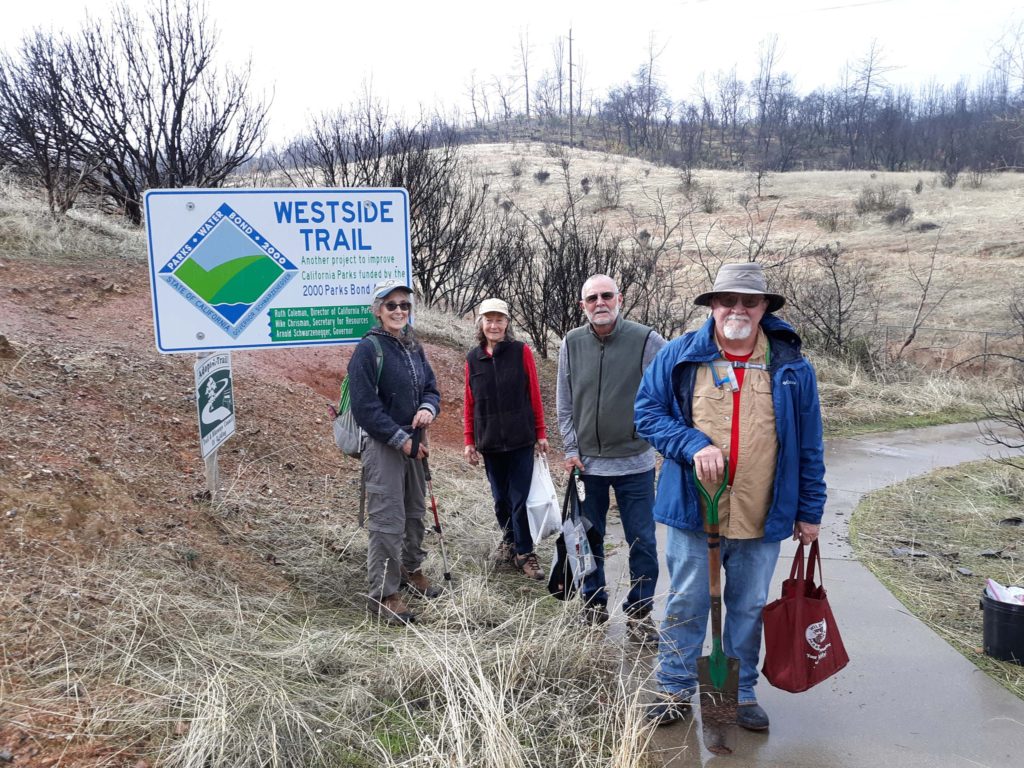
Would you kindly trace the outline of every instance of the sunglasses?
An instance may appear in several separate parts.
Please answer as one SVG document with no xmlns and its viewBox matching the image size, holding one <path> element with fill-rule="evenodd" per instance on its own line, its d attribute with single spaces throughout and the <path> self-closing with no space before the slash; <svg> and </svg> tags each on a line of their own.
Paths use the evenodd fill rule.
<svg viewBox="0 0 1024 768">
<path fill-rule="evenodd" d="M 585 297 L 584 300 L 587 304 L 595 304 L 599 298 L 607 302 L 615 298 L 617 292 L 611 291 L 606 291 L 598 293 L 592 294 Z"/>
<path fill-rule="evenodd" d="M 750 309 L 758 307 L 765 298 L 761 295 L 745 295 L 741 296 L 734 294 L 722 294 L 715 296 L 715 301 L 720 305 L 727 308 L 735 307 L 737 303 L 741 302 L 744 307 Z"/>
<path fill-rule="evenodd" d="M 399 310 L 407 312 L 411 310 L 412 304 L 407 301 L 398 302 L 389 301 L 383 304 L 387 311 L 392 311 Z"/>
</svg>

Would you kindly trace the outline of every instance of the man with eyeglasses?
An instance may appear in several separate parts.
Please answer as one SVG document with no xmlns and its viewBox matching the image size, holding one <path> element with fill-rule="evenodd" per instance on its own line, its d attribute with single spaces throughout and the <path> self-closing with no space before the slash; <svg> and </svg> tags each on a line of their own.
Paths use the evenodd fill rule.
<svg viewBox="0 0 1024 768">
<path fill-rule="evenodd" d="M 710 609 L 707 536 L 695 476 L 712 496 L 726 482 L 719 504 L 721 562 L 725 570 L 723 643 L 726 656 L 740 659 L 737 723 L 748 730 L 764 731 L 770 719 L 755 697 L 762 632 L 761 615 L 783 539 L 790 537 L 809 544 L 817 538 L 825 501 L 822 423 L 814 369 L 801 352 L 801 340 L 791 326 L 774 314 L 786 303 L 783 296 L 768 292 L 763 269 L 759 263 L 723 264 L 710 291 L 697 296 L 695 303 L 712 309 L 705 326 L 669 343 L 645 373 L 635 404 L 637 430 L 664 457 L 654 512 L 655 520 L 667 526 L 666 553 L 670 582 L 656 673 L 661 696 L 648 711 L 649 718 L 663 725 L 688 715 L 698 686 L 697 663 L 706 634 Z"/>
<path fill-rule="evenodd" d="M 596 570 L 585 578 L 582 590 L 585 621 L 595 625 L 608 622 L 608 597 L 604 569 L 604 538 L 611 491 L 614 492 L 629 552 L 630 588 L 623 605 L 630 637 L 641 642 L 657 642 L 657 632 L 650 616 L 658 573 L 657 551 L 652 510 L 654 502 L 655 455 L 650 445 L 637 435 L 633 421 L 633 403 L 643 372 L 666 342 L 654 329 L 619 317 L 623 299 L 613 279 L 598 273 L 585 282 L 581 292 L 581 306 L 589 323 L 566 334 L 559 355 L 557 387 L 557 414 L 564 445 L 566 471 L 581 470 L 585 493 L 581 511 L 592 526 L 588 535 L 595 556 Z"/>
</svg>

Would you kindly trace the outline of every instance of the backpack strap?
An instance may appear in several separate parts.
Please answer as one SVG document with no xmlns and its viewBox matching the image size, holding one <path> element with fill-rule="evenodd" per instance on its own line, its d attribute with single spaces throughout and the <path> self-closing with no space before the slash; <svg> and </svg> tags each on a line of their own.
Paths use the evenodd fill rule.
<svg viewBox="0 0 1024 768">
<path fill-rule="evenodd" d="M 369 339 L 373 346 L 375 351 L 376 385 L 378 388 L 382 370 L 383 356 L 383 351 L 379 341 L 374 335 L 370 334 L 363 337 Z M 347 409 L 348 404 L 345 400 L 346 391 L 345 382 L 347 378 L 347 373 L 343 380 L 338 406 L 335 412 L 340 413 Z"/>
<path fill-rule="evenodd" d="M 379 388 L 379 383 L 381 375 L 383 359 L 383 351 L 379 341 L 374 334 L 367 335 L 375 349 L 376 377 L 375 385 Z"/>
</svg>

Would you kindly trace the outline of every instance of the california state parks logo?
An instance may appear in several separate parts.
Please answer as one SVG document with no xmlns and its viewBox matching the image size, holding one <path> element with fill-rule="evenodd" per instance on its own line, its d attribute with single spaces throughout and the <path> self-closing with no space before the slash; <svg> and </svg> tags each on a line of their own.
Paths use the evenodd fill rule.
<svg viewBox="0 0 1024 768">
<path fill-rule="evenodd" d="M 232 337 L 236 339 L 296 275 L 298 270 L 291 261 L 226 203 L 220 205 L 159 270 L 159 276 L 194 307 Z"/>
<path fill-rule="evenodd" d="M 805 631 L 805 638 L 808 644 L 813 650 L 813 654 L 807 654 L 807 658 L 812 660 L 816 664 L 826 657 L 831 645 L 827 640 L 827 623 L 824 618 L 821 621 L 810 624 Z"/>
</svg>

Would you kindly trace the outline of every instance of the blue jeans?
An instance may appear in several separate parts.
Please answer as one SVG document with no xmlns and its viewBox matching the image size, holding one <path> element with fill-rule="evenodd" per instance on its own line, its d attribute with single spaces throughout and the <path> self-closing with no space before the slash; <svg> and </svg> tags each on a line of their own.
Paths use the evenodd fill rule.
<svg viewBox="0 0 1024 768">
<path fill-rule="evenodd" d="M 666 606 L 666 616 L 662 624 L 657 677 L 661 690 L 687 698 L 698 689 L 696 662 L 701 653 L 708 625 L 710 607 L 707 535 L 703 532 L 686 531 L 669 526 L 667 532 L 666 558 L 670 577 L 670 590 Z M 780 542 L 766 542 L 762 539 L 730 539 L 721 537 L 721 557 L 725 572 L 723 595 L 724 615 L 723 648 L 727 656 L 740 659 L 738 703 L 756 702 L 754 690 L 758 677 L 758 664 L 761 646 L 762 614 L 780 549 Z"/>
<path fill-rule="evenodd" d="M 526 504 L 532 480 L 534 448 L 530 445 L 513 451 L 483 453 L 486 474 L 491 486 L 496 518 L 504 540 L 514 544 L 517 555 L 524 555 L 535 551 L 529 526 Z"/>
<path fill-rule="evenodd" d="M 586 602 L 606 604 L 608 599 L 604 569 L 604 540 L 610 497 L 610 489 L 614 489 L 626 541 L 629 546 L 629 558 L 630 588 L 623 606 L 628 614 L 644 615 L 651 610 L 658 574 L 657 549 L 653 516 L 655 470 L 645 472 L 616 476 L 582 475 L 586 496 L 582 503 L 582 514 L 593 524 L 594 538 L 603 544 L 594 550 L 597 569 L 584 580 L 583 597 Z"/>
</svg>

